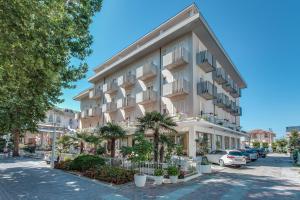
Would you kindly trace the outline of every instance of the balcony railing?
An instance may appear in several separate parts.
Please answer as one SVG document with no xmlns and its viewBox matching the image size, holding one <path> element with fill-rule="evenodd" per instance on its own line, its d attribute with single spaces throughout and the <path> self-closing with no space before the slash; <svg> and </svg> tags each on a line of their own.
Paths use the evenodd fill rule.
<svg viewBox="0 0 300 200">
<path fill-rule="evenodd" d="M 198 53 L 197 52 L 196 58 L 196 62 L 199 67 L 207 73 L 210 72 L 214 71 L 216 67 L 216 61 L 213 55 L 208 51 L 202 51 Z"/>
<path fill-rule="evenodd" d="M 136 69 L 136 78 L 140 80 L 144 81 L 148 79 L 154 78 L 156 76 L 157 72 L 157 67 L 153 62 L 149 62 L 144 65 Z"/>
<path fill-rule="evenodd" d="M 109 82 L 104 84 L 103 87 L 103 93 L 111 94 L 115 92 L 116 92 L 118 87 L 116 82 L 115 81 L 111 81 Z"/>
<path fill-rule="evenodd" d="M 228 121 L 230 120 L 225 119 L 221 119 L 216 116 L 215 116 L 211 114 L 204 114 L 200 116 L 200 118 L 211 123 L 227 128 L 237 131 L 241 131 L 241 126 L 240 126 L 235 123 Z"/>
<path fill-rule="evenodd" d="M 228 76 L 224 69 L 222 68 L 217 68 L 215 69 L 217 70 L 213 71 L 212 76 L 214 81 L 215 81 L 219 84 L 225 84 L 227 80 L 227 76 Z"/>
<path fill-rule="evenodd" d="M 157 93 L 156 91 L 148 90 L 146 91 L 141 92 L 137 94 L 136 95 L 136 103 L 143 105 L 151 103 L 154 103 L 157 99 Z"/>
<path fill-rule="evenodd" d="M 232 111 L 233 111 L 235 106 L 235 102 L 231 101 L 233 100 L 226 99 L 225 103 L 225 107 L 223 109 L 228 112 L 232 113 Z"/>
<path fill-rule="evenodd" d="M 97 107 L 93 107 L 95 108 L 89 108 L 88 112 L 88 116 L 91 117 L 100 116 L 101 114 L 101 108 Z"/>
<path fill-rule="evenodd" d="M 231 113 L 235 116 L 241 116 L 242 114 L 242 108 L 238 106 L 236 106 L 233 113 Z"/>
<path fill-rule="evenodd" d="M 214 99 L 214 104 L 219 107 L 222 108 L 224 108 L 226 105 L 226 98 L 229 98 L 223 93 L 219 93 L 218 92 L 217 97 L 218 98 Z"/>
<path fill-rule="evenodd" d="M 86 118 L 88 117 L 88 109 L 83 109 L 81 112 L 81 118 L 85 119 Z"/>
<path fill-rule="evenodd" d="M 222 85 L 223 89 L 228 92 L 233 92 L 234 82 L 231 78 L 228 77 L 226 82 Z"/>
<path fill-rule="evenodd" d="M 126 74 L 118 78 L 118 85 L 121 87 L 126 88 L 134 85 L 136 81 L 136 76 L 133 74 Z"/>
<path fill-rule="evenodd" d="M 89 91 L 89 98 L 91 99 L 95 99 L 100 98 L 103 93 L 102 90 L 102 88 L 96 87 L 98 88 L 95 87 Z"/>
<path fill-rule="evenodd" d="M 231 96 L 235 98 L 241 97 L 241 90 L 236 83 L 233 83 L 233 89 L 231 93 L 230 91 Z"/>
<path fill-rule="evenodd" d="M 124 97 L 126 98 L 119 99 L 117 105 L 118 108 L 128 109 L 134 107 L 136 103 L 135 100 L 135 98 L 133 97 Z"/>
<path fill-rule="evenodd" d="M 117 110 L 117 104 L 114 102 L 110 102 L 108 103 L 107 103 L 102 106 L 102 112 L 109 113 L 116 112 Z"/>
<path fill-rule="evenodd" d="M 168 83 L 163 85 L 163 96 L 171 98 L 172 97 L 174 97 L 182 95 L 186 95 L 190 92 L 189 91 L 188 81 L 182 78 L 183 79 L 176 80 L 170 83 Z"/>
<path fill-rule="evenodd" d="M 201 80 L 197 85 L 197 94 L 201 96 L 207 100 L 211 100 L 216 98 L 217 96 L 217 87 L 212 84 L 211 82 L 207 81 L 203 81 Z"/>
<path fill-rule="evenodd" d="M 182 66 L 188 63 L 188 61 L 189 55 L 187 50 L 183 47 L 179 47 L 177 48 L 163 56 L 163 67 L 164 67 L 170 70 L 171 69 L 181 66 Z"/>
</svg>

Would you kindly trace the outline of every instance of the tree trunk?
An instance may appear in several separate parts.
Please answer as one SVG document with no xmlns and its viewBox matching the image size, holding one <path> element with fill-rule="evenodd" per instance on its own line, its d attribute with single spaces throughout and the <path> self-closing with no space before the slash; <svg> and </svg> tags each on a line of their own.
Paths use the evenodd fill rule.
<svg viewBox="0 0 300 200">
<path fill-rule="evenodd" d="M 13 157 L 18 157 L 19 155 L 19 146 L 20 134 L 20 130 L 16 129 L 14 130 L 13 131 L 13 142 L 14 146 L 13 151 Z"/>
<path fill-rule="evenodd" d="M 159 148 L 158 150 L 159 146 L 159 135 L 158 131 L 155 131 L 154 134 L 154 161 L 157 162 L 158 162 L 158 152 Z"/>
<path fill-rule="evenodd" d="M 163 163 L 164 159 L 164 145 L 161 145 L 160 152 L 160 163 Z"/>
<path fill-rule="evenodd" d="M 111 157 L 114 158 L 115 156 L 115 139 L 111 139 Z"/>
<path fill-rule="evenodd" d="M 84 144 L 81 140 L 80 145 L 80 154 L 82 154 L 84 149 Z"/>
</svg>

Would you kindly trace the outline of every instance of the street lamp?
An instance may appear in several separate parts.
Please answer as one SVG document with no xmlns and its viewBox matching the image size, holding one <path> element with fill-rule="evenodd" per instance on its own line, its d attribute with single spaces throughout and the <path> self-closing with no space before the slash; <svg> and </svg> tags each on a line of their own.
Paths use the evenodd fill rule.
<svg viewBox="0 0 300 200">
<path fill-rule="evenodd" d="M 52 142 L 52 147 L 51 156 L 51 160 L 50 164 L 51 168 L 54 168 L 55 157 L 56 141 L 56 118 L 54 110 L 53 113 L 53 127 Z"/>
</svg>

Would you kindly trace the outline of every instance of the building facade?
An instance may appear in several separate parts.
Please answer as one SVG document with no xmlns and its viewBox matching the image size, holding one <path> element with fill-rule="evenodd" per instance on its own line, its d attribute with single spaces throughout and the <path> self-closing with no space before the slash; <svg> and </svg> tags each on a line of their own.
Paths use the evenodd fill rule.
<svg viewBox="0 0 300 200">
<path fill-rule="evenodd" d="M 261 144 L 264 143 L 268 143 L 270 148 L 273 141 L 274 143 L 275 141 L 276 134 L 272 131 L 270 130 L 266 130 L 256 129 L 249 132 L 250 140 L 250 144 L 251 146 L 253 142 L 260 142 Z"/>
<path fill-rule="evenodd" d="M 53 134 L 54 130 L 55 130 L 57 137 L 59 137 L 64 134 L 76 132 L 74 131 L 79 128 L 79 124 L 77 119 L 75 119 L 75 115 L 77 112 L 70 109 L 54 108 L 54 109 L 47 111 L 46 116 L 44 121 L 39 123 L 38 126 L 38 132 L 36 133 L 32 133 L 28 132 L 25 134 L 22 142 L 25 144 L 35 145 L 41 149 L 49 149 L 51 146 Z"/>
<path fill-rule="evenodd" d="M 175 142 L 183 145 L 186 155 L 195 157 L 197 153 L 196 139 L 207 136 L 210 150 L 219 149 L 239 148 L 240 137 L 246 135 L 241 129 L 240 123 L 241 109 L 240 105 L 241 89 L 246 88 L 246 83 L 199 12 L 197 7 L 193 4 L 134 43 L 93 70 L 95 74 L 88 80 L 94 86 L 77 95 L 74 99 L 80 101 L 81 113 L 76 115 L 81 129 L 92 129 L 111 121 L 119 123 L 128 130 L 128 137 L 120 142 L 120 146 L 132 144 L 131 137 L 137 117 L 143 116 L 145 112 L 156 111 L 173 116 L 177 123 L 178 134 L 174 138 Z"/>
<path fill-rule="evenodd" d="M 286 127 L 286 137 L 290 137 L 290 135 L 292 131 L 297 131 L 300 135 L 300 126 L 288 126 L 290 127 Z"/>
</svg>

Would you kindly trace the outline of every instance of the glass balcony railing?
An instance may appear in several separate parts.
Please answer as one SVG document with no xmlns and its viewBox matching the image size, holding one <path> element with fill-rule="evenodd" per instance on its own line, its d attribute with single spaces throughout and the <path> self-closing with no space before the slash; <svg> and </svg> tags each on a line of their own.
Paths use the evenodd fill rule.
<svg viewBox="0 0 300 200">
<path fill-rule="evenodd" d="M 201 80 L 197 85 L 197 94 L 201 96 L 207 100 L 211 100 L 216 98 L 217 96 L 217 87 L 212 84 L 211 82 L 207 81 L 203 81 Z"/>
<path fill-rule="evenodd" d="M 177 48 L 163 56 L 163 64 L 164 68 L 171 69 L 176 68 L 180 66 L 182 66 L 188 63 L 188 61 L 189 55 L 187 50 L 183 47 L 179 47 Z"/>
<path fill-rule="evenodd" d="M 213 55 L 208 51 L 202 51 L 198 53 L 197 52 L 196 58 L 196 62 L 197 64 L 201 69 L 207 73 L 214 71 L 216 67 L 216 61 Z"/>
</svg>

